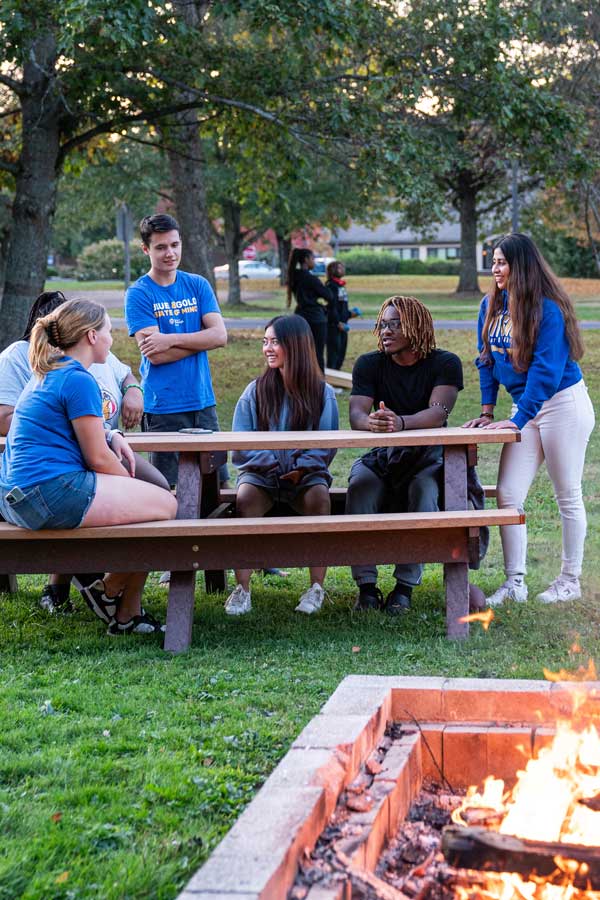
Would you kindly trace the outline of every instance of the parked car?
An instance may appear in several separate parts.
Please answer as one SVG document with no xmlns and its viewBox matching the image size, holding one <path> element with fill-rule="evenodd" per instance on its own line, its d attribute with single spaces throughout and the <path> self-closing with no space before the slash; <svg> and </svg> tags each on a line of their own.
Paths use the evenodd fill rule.
<svg viewBox="0 0 600 900">
<path fill-rule="evenodd" d="M 269 265 L 263 261 L 253 260 L 239 260 L 238 265 L 239 277 L 242 279 L 275 279 L 280 277 L 280 269 Z M 214 268 L 215 279 L 229 279 L 229 265 L 223 265 Z"/>
<path fill-rule="evenodd" d="M 311 273 L 320 276 L 325 276 L 327 267 L 329 263 L 334 261 L 334 257 L 315 257 L 315 266 Z"/>
</svg>

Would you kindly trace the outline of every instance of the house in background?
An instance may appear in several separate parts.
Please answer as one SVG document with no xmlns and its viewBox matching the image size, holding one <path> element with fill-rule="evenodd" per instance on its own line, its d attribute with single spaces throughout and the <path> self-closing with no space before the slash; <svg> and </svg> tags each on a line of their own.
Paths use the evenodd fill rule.
<svg viewBox="0 0 600 900">
<path fill-rule="evenodd" d="M 430 238 L 425 240 L 416 232 L 410 229 L 398 229 L 396 223 L 399 215 L 388 212 L 383 223 L 374 227 L 354 223 L 347 229 L 340 229 L 331 235 L 331 244 L 334 254 L 360 247 L 367 247 L 374 250 L 384 250 L 397 254 L 402 260 L 417 259 L 424 261 L 436 259 L 451 260 L 460 258 L 460 224 L 451 222 L 445 222 L 430 231 Z M 477 270 L 487 270 L 491 264 L 486 265 L 487 258 L 491 256 L 488 247 L 478 241 L 477 246 Z"/>
</svg>

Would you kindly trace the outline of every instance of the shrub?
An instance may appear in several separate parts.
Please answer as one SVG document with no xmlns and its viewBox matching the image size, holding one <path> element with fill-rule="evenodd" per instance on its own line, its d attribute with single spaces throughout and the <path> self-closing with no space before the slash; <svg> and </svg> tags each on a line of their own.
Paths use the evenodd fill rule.
<svg viewBox="0 0 600 900">
<path fill-rule="evenodd" d="M 109 239 L 96 242 L 85 247 L 78 258 L 77 273 L 78 279 L 83 281 L 120 279 L 124 279 L 124 265 L 123 242 L 116 239 Z M 148 261 L 138 243 L 130 243 L 130 264 L 132 281 L 146 273 L 149 267 Z"/>
<path fill-rule="evenodd" d="M 458 274 L 460 264 L 458 260 L 431 259 L 425 262 L 417 259 L 403 260 L 395 253 L 388 251 L 377 251 L 366 248 L 358 248 L 356 249 L 340 253 L 339 258 L 344 264 L 349 275 L 431 274 L 446 275 Z"/>
</svg>

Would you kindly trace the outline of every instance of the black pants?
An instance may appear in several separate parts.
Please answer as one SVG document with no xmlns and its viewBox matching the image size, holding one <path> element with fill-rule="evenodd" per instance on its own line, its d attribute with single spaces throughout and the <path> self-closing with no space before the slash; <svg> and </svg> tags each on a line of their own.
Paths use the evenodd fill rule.
<svg viewBox="0 0 600 900">
<path fill-rule="evenodd" d="M 342 368 L 345 358 L 348 340 L 348 335 L 346 331 L 341 331 L 337 325 L 328 325 L 327 336 L 327 366 L 332 369 L 340 370 Z"/>
<path fill-rule="evenodd" d="M 158 414 L 145 413 L 142 422 L 142 431 L 149 432 L 178 431 L 183 428 L 206 428 L 216 431 L 220 431 L 215 405 L 201 410 Z M 153 452 L 149 454 L 151 463 L 164 475 L 171 487 L 175 487 L 177 483 L 179 454 L 174 452 Z M 228 466 L 224 464 L 219 469 L 219 475 L 221 482 L 226 482 L 229 478 Z"/>
<path fill-rule="evenodd" d="M 321 370 L 324 374 L 325 366 L 325 348 L 327 340 L 327 330 L 328 326 L 326 321 L 318 322 L 309 321 L 308 324 L 311 330 L 313 336 L 318 363 Z"/>
</svg>

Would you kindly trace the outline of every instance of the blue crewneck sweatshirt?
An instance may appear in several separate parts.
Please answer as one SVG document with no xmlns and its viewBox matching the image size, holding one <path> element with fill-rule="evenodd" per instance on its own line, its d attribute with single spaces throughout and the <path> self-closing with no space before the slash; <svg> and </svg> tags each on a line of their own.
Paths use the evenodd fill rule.
<svg viewBox="0 0 600 900">
<path fill-rule="evenodd" d="M 510 355 L 512 324 L 508 308 L 508 294 L 503 291 L 503 309 L 492 322 L 489 331 L 489 342 L 491 353 L 491 363 L 476 360 L 479 371 L 482 404 L 496 404 L 499 385 L 504 386 L 517 406 L 517 410 L 510 420 L 520 429 L 538 413 L 543 403 L 555 394 L 579 382 L 583 376 L 578 363 L 571 359 L 563 315 L 558 305 L 548 298 L 543 298 L 543 312 L 531 362 L 527 371 L 519 372 L 513 367 Z M 486 294 L 481 303 L 478 321 L 478 345 L 480 353 L 483 347 L 482 334 L 489 299 Z"/>
</svg>

